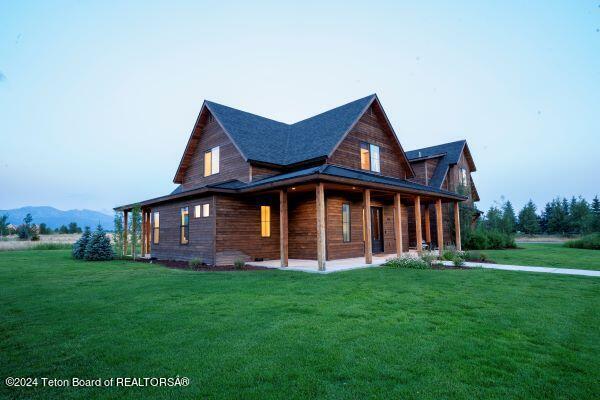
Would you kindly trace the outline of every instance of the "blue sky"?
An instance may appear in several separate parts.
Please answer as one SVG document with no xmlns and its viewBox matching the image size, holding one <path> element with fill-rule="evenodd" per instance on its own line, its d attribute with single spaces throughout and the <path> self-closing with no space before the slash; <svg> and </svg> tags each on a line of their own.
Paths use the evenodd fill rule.
<svg viewBox="0 0 600 400">
<path fill-rule="evenodd" d="M 109 212 L 115 206 L 165 194 L 173 189 L 172 179 L 203 99 L 208 99 L 285 122 L 293 122 L 374 92 L 378 94 L 405 150 L 466 138 L 479 170 L 473 175 L 485 209 L 504 195 L 520 208 L 530 197 L 539 205 L 555 196 L 582 195 L 590 199 L 600 191 L 600 0 L 590 1 L 490 2 L 300 2 L 296 5 L 283 3 L 165 2 L 1 2 L 0 13 L 0 209 L 31 205 L 50 205 L 61 209 L 88 208 Z"/>
</svg>

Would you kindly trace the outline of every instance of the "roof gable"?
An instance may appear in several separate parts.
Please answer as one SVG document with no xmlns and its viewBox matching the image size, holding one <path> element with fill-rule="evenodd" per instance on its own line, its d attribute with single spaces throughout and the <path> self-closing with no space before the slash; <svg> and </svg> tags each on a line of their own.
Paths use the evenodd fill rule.
<svg viewBox="0 0 600 400">
<path fill-rule="evenodd" d="M 459 140 L 461 141 L 452 142 L 443 144 L 405 152 L 410 162 L 420 161 L 424 159 L 435 157 L 440 157 L 437 167 L 430 181 L 430 185 L 436 187 L 441 187 L 446 176 L 450 166 L 458 163 L 463 152 L 463 150 L 472 172 L 477 171 L 469 149 L 466 140 Z"/>
<path fill-rule="evenodd" d="M 209 110 L 234 144 L 246 161 L 253 161 L 276 165 L 287 166 L 315 159 L 329 157 L 371 104 L 376 104 L 400 149 L 410 175 L 413 171 L 376 95 L 374 94 L 346 104 L 309 118 L 290 125 L 209 101 L 205 101 L 181 161 L 174 181 L 178 182 L 183 174 L 186 167 L 184 162 L 190 158 L 189 152 L 194 148 L 193 139 L 198 139 L 193 133 L 201 126 L 200 121 L 204 111 Z"/>
</svg>

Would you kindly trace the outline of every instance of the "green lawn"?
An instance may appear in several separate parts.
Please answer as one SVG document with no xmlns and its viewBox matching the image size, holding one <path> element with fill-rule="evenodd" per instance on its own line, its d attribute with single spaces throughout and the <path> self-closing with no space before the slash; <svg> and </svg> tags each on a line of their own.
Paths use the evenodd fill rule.
<svg viewBox="0 0 600 400">
<path fill-rule="evenodd" d="M 128 262 L 87 263 L 70 260 L 68 251 L 51 251 L 17 251 L 0 253 L 0 364 L 1 376 L 69 378 L 152 377 L 186 376 L 192 381 L 187 388 L 93 388 L 89 389 L 31 388 L 13 389 L 0 384 L 0 398 L 205 398 L 304 399 L 309 398 L 496 399 L 595 399 L 600 398 L 600 278 L 485 270 L 398 270 L 379 268 L 324 275 L 277 271 L 257 271 L 206 273 L 168 269 L 160 266 Z"/>
<path fill-rule="evenodd" d="M 600 251 L 583 249 L 568 248 L 559 243 L 518 243 L 518 249 L 502 250 L 485 250 L 480 252 L 489 256 L 489 258 L 500 264 L 553 267 L 595 270 L 600 270 Z"/>
</svg>

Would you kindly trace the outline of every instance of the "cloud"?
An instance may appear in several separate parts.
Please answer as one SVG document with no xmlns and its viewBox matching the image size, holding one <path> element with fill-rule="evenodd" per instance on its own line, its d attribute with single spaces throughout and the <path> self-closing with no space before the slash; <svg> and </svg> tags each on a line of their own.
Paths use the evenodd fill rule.
<svg viewBox="0 0 600 400">
<path fill-rule="evenodd" d="M 0 82 L 2 82 L 6 80 L 6 76 L 1 72 L 3 71 L 0 71 Z"/>
</svg>

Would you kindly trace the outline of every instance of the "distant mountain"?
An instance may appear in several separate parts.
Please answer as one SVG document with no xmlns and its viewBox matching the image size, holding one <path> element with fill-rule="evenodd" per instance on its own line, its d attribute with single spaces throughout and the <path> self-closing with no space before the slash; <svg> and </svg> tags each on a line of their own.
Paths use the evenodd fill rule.
<svg viewBox="0 0 600 400">
<path fill-rule="evenodd" d="M 0 215 L 9 214 L 8 222 L 17 226 L 22 223 L 27 213 L 31 214 L 33 218 L 32 223 L 38 224 L 45 223 L 52 229 L 60 227 L 62 225 L 67 225 L 71 222 L 75 222 L 81 227 L 89 226 L 93 229 L 100 223 L 105 230 L 113 230 L 113 216 L 108 215 L 97 211 L 89 210 L 73 210 L 63 211 L 52 207 L 46 206 L 33 207 L 29 206 L 10 210 L 0 210 Z"/>
</svg>

